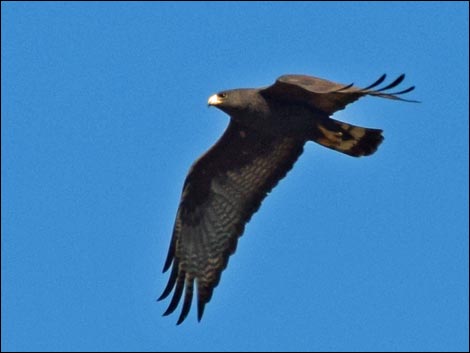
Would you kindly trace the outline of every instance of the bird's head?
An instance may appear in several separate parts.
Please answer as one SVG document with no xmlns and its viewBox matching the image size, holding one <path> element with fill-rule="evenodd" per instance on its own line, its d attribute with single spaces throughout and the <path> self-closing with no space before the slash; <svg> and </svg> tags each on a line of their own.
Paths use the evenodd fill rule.
<svg viewBox="0 0 470 353">
<path fill-rule="evenodd" d="M 238 113 L 244 113 L 250 107 L 254 97 L 256 90 L 250 89 L 238 89 L 234 90 L 229 90 L 220 92 L 209 97 L 208 102 L 208 106 L 213 106 L 218 108 L 223 111 L 232 116 Z"/>
</svg>

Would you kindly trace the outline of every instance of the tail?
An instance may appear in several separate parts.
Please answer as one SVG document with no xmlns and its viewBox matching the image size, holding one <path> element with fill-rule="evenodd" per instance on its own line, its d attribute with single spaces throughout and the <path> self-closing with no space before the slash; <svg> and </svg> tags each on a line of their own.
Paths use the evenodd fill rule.
<svg viewBox="0 0 470 353">
<path fill-rule="evenodd" d="M 311 139 L 316 142 L 324 146 L 332 149 L 355 157 L 366 156 L 373 154 L 384 139 L 382 135 L 382 130 L 361 127 L 352 125 L 329 118 L 318 123 L 316 127 L 315 132 Z"/>
</svg>

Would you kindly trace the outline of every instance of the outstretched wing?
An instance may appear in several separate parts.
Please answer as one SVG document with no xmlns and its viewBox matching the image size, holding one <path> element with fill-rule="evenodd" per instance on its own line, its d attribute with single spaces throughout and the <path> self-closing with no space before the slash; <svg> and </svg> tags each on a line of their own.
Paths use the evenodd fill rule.
<svg viewBox="0 0 470 353">
<path fill-rule="evenodd" d="M 183 305 L 178 324 L 186 318 L 191 306 L 194 285 L 196 281 L 198 304 L 198 321 L 202 317 L 205 305 L 211 298 L 213 291 L 220 279 L 221 273 L 227 265 L 229 256 L 235 252 L 238 237 L 242 235 L 245 225 L 257 210 L 269 191 L 286 175 L 302 152 L 305 141 L 292 138 L 268 137 L 243 127 L 232 120 L 227 129 L 219 141 L 192 166 L 184 184 L 181 201 L 177 214 L 172 238 L 166 262 L 164 266 L 164 272 L 172 266 L 170 277 L 167 285 L 159 300 L 164 299 L 174 290 L 173 297 L 164 315 L 172 313 L 176 308 L 185 290 Z"/>
<path fill-rule="evenodd" d="M 339 110 L 344 109 L 346 105 L 355 101 L 361 97 L 368 95 L 390 99 L 411 102 L 418 102 L 404 99 L 397 96 L 413 91 L 414 86 L 395 92 L 387 93 L 388 90 L 397 87 L 404 79 L 406 75 L 403 74 L 386 86 L 381 88 L 376 88 L 385 81 L 386 76 L 384 73 L 377 81 L 365 88 L 359 88 L 352 85 L 354 84 L 347 85 L 336 83 L 319 78 L 303 75 L 285 75 L 278 78 L 274 84 L 260 91 L 261 94 L 268 97 L 281 100 L 287 100 L 291 102 L 307 104 L 330 115 Z"/>
</svg>

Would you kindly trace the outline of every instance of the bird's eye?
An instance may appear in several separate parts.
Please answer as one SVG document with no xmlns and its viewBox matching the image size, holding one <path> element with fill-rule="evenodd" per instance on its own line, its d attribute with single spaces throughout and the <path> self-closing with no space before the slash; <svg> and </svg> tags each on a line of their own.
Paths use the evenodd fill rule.
<svg viewBox="0 0 470 353">
<path fill-rule="evenodd" d="M 222 92 L 224 93 L 220 93 L 219 92 L 218 97 L 224 99 L 227 97 L 227 93 L 226 93 Z"/>
</svg>

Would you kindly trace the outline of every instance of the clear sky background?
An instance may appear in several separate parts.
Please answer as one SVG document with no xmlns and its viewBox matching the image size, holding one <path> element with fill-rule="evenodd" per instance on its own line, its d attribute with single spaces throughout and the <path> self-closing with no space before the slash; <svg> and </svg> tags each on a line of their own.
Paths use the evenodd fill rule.
<svg viewBox="0 0 470 353">
<path fill-rule="evenodd" d="M 209 351 L 254 350 L 373 351 L 468 350 L 469 259 L 468 254 L 468 150 L 469 136 L 468 3 L 25 3 L 1 2 L 2 195 L 2 350 L 32 350 Z M 191 163 L 217 140 L 229 121 L 222 111 L 206 108 L 208 96 L 223 89 L 268 85 L 284 73 L 310 74 L 339 82 L 368 85 L 384 73 L 394 76 L 407 73 L 406 83 L 418 86 L 408 97 L 422 101 L 421 105 L 372 98 L 362 99 L 334 117 L 356 124 L 384 129 L 385 141 L 373 157 L 355 159 L 310 143 L 292 171 L 267 198 L 246 229 L 200 324 L 193 310 L 182 326 L 176 326 L 177 315 L 161 317 L 169 302 L 156 302 L 169 277 L 161 273 L 184 179 Z"/>
</svg>

